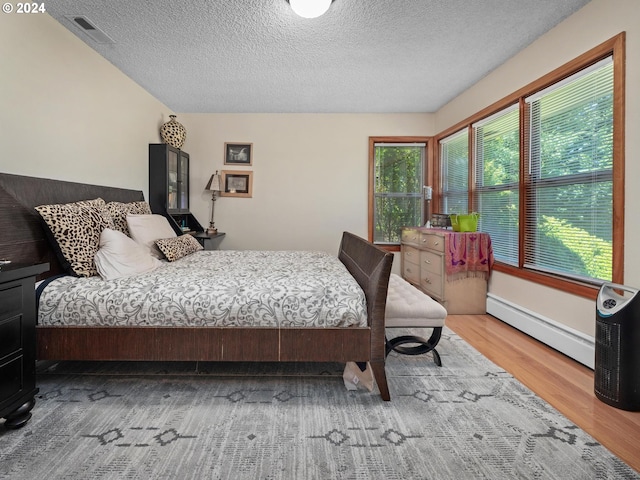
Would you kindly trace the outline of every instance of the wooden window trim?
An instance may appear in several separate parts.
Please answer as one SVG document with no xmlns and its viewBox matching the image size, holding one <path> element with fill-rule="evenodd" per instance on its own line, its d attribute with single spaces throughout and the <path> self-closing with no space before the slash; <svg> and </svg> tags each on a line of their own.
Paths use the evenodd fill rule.
<svg viewBox="0 0 640 480">
<path fill-rule="evenodd" d="M 428 178 L 435 178 L 433 170 L 434 161 L 433 160 L 433 137 L 419 136 L 382 136 L 378 137 L 369 137 L 368 193 L 368 240 L 373 243 L 374 239 L 374 201 L 375 169 L 375 143 L 426 143 L 425 151 L 427 154 L 426 164 L 423 173 L 424 177 L 422 180 L 425 186 Z M 375 245 L 387 251 L 396 252 L 400 251 L 400 244 L 385 245 L 379 244 Z M 433 199 L 430 204 L 433 205 Z"/>
<path fill-rule="evenodd" d="M 434 136 L 434 142 L 437 146 L 440 140 L 465 128 L 472 129 L 471 125 L 515 103 L 520 103 L 521 168 L 527 156 L 525 138 L 527 134 L 524 123 L 525 97 L 542 90 L 609 56 L 613 56 L 614 81 L 613 144 L 613 233 L 612 283 L 624 284 L 624 190 L 625 154 L 625 67 L 626 33 L 622 32 L 608 40 L 471 116 Z M 576 281 L 562 277 L 542 273 L 524 268 L 524 222 L 520 222 L 519 268 L 496 261 L 495 270 L 533 282 L 590 299 L 596 299 L 600 285 Z M 525 188 L 523 176 L 520 174 L 520 219 L 524 218 Z M 431 159 L 436 173 L 440 175 L 440 151 L 436 148 Z M 470 148 L 469 176 L 472 180 L 475 169 L 474 153 Z M 439 190 L 434 193 L 432 204 L 440 204 Z M 470 182 L 470 202 L 473 197 L 471 190 L 474 184 Z M 469 211 L 474 210 L 471 203 Z"/>
</svg>

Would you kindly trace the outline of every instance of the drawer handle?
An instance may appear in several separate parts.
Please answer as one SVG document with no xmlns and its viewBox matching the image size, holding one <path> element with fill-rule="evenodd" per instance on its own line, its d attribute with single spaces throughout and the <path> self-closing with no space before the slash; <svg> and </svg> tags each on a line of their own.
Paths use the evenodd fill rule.
<svg viewBox="0 0 640 480">
<path fill-rule="evenodd" d="M 440 242 L 438 241 L 434 241 L 434 245 L 437 245 L 435 246 L 439 245 Z"/>
<path fill-rule="evenodd" d="M 410 252 L 406 252 L 406 256 L 410 256 L 413 254 Z"/>
<path fill-rule="evenodd" d="M 429 264 L 431 264 L 430 260 L 426 259 L 425 258 L 424 263 Z"/>
<path fill-rule="evenodd" d="M 425 243 L 427 242 L 427 239 L 423 239 L 422 242 Z"/>
<path fill-rule="evenodd" d="M 412 270 L 409 268 L 407 268 L 405 269 L 407 273 L 412 273 Z"/>
<path fill-rule="evenodd" d="M 430 279 L 427 277 L 426 276 L 424 280 L 427 284 L 431 284 L 432 283 Z"/>
</svg>

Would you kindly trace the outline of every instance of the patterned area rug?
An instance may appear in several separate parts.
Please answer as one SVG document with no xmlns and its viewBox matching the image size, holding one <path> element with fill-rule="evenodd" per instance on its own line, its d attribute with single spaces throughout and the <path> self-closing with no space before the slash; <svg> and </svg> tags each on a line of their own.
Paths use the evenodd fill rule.
<svg viewBox="0 0 640 480">
<path fill-rule="evenodd" d="M 23 429 L 12 431 L 0 428 L 0 478 L 5 479 L 302 479 L 534 479 L 639 479 L 638 474 L 504 371 L 496 366 L 446 328 L 439 347 L 444 367 L 436 367 L 429 355 L 414 357 L 391 354 L 386 365 L 393 401 L 384 403 L 375 392 L 345 390 L 341 364 L 109 363 L 39 363 L 38 383 L 40 391 L 31 421 Z"/>
</svg>

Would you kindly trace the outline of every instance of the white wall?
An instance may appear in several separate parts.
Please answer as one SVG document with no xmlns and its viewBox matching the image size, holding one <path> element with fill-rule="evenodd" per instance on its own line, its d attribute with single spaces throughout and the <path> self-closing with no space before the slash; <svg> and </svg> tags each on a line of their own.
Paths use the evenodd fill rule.
<svg viewBox="0 0 640 480">
<path fill-rule="evenodd" d="M 627 31 L 626 58 L 626 137 L 625 264 L 625 284 L 640 288 L 640 224 L 637 220 L 637 207 L 640 203 L 640 191 L 637 180 L 640 176 L 640 145 L 637 140 L 637 134 L 640 130 L 640 17 L 640 3 L 636 0 L 594 0 L 580 10 L 437 112 L 436 117 L 436 131 L 441 131 L 455 124 L 623 31 Z M 490 293 L 589 335 L 595 335 L 595 302 L 497 272 L 490 281 Z"/>
<path fill-rule="evenodd" d="M 210 214 L 211 196 L 203 190 L 211 174 L 216 170 L 253 170 L 253 198 L 222 197 L 216 201 L 215 224 L 226 236 L 221 249 L 316 249 L 336 254 L 342 232 L 347 230 L 366 238 L 368 211 L 368 136 L 434 135 L 432 114 L 181 114 L 177 117 L 187 130 L 187 140 L 183 149 L 191 155 L 191 210 L 203 225 L 207 225 Z M 223 156 L 224 142 L 253 143 L 253 165 L 249 167 L 225 166 Z"/>
<path fill-rule="evenodd" d="M 146 195 L 148 183 L 148 143 L 160 141 L 159 126 L 167 120 L 170 110 L 46 14 L 25 15 L 0 14 L 0 143 L 2 150 L 0 157 L 1 172 L 144 190 Z"/>
</svg>

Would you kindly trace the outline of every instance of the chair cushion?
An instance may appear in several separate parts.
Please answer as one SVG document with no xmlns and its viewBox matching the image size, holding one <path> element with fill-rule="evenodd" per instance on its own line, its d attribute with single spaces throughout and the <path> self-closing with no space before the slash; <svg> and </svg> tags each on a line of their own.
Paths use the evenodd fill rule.
<svg viewBox="0 0 640 480">
<path fill-rule="evenodd" d="M 406 281 L 396 274 L 390 274 L 385 314 L 385 326 L 393 328 L 396 327 L 427 327 L 431 328 L 444 326 L 447 313 L 446 309 L 439 303 L 417 288 Z"/>
</svg>

